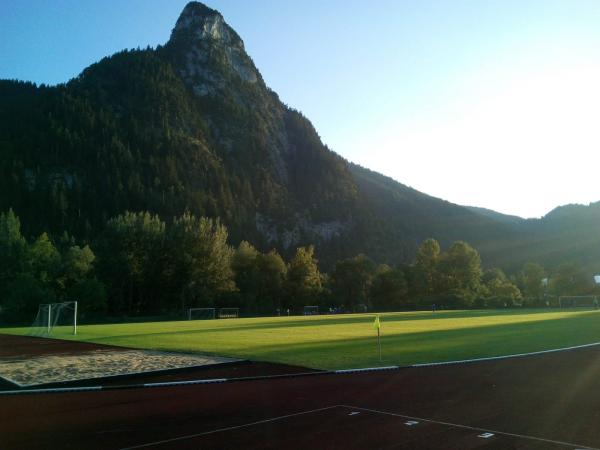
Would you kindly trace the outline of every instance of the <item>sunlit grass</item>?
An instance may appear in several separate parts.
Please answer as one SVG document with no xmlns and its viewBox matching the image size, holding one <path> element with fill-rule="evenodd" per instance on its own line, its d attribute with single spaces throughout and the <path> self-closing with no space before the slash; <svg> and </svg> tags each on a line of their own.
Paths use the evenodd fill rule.
<svg viewBox="0 0 600 450">
<path fill-rule="evenodd" d="M 79 326 L 77 336 L 72 336 L 68 327 L 55 328 L 53 337 L 138 348 L 188 352 L 196 352 L 330 369 L 386 365 L 405 365 L 414 363 L 494 356 L 563 347 L 600 341 L 600 311 L 503 310 L 499 311 L 474 311 L 416 312 L 381 314 L 382 328 L 382 362 L 378 360 L 376 333 L 373 324 L 374 314 L 267 318 L 231 319 L 203 321 L 185 321 Z M 7 328 L 0 331 L 5 333 L 24 334 L 28 332 L 28 328 Z"/>
</svg>

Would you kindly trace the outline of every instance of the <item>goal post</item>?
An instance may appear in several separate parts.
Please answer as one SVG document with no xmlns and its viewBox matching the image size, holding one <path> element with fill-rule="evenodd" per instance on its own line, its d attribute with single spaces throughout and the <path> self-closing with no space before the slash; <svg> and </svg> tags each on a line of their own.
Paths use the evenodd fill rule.
<svg viewBox="0 0 600 450">
<path fill-rule="evenodd" d="M 560 308 L 598 308 L 598 297 L 593 295 L 577 295 L 575 296 L 560 296 L 558 300 Z"/>
<path fill-rule="evenodd" d="M 40 304 L 34 321 L 31 325 L 29 335 L 38 336 L 50 336 L 56 326 L 72 326 L 72 334 L 77 335 L 77 329 L 78 301 L 68 301 L 66 302 Z"/>
<path fill-rule="evenodd" d="M 319 313 L 319 307 L 315 305 L 307 305 L 303 307 L 303 315 L 318 315 Z"/>
<path fill-rule="evenodd" d="M 219 319 L 234 318 L 239 318 L 239 308 L 235 307 L 229 307 L 225 308 L 220 308 L 218 314 Z"/>
<path fill-rule="evenodd" d="M 215 308 L 188 308 L 188 320 L 206 320 L 215 319 Z"/>
</svg>

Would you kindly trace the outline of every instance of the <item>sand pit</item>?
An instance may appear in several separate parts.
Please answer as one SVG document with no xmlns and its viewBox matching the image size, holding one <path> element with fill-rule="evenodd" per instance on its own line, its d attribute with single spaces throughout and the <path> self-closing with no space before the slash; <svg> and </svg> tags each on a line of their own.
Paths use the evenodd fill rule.
<svg viewBox="0 0 600 450">
<path fill-rule="evenodd" d="M 156 371 L 194 367 L 231 362 L 237 361 L 227 358 L 190 354 L 184 354 L 142 350 L 123 350 L 104 349 L 89 351 L 77 354 L 59 354 L 35 356 L 26 358 L 0 358 L 0 376 L 14 383 L 24 387 L 28 387 L 42 384 L 64 382 L 94 378 L 151 372 Z"/>
</svg>

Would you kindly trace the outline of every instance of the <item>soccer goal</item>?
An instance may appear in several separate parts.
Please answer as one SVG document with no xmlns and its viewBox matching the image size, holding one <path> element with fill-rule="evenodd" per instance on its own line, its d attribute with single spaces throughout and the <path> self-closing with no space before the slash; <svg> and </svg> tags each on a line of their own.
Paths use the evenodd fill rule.
<svg viewBox="0 0 600 450">
<path fill-rule="evenodd" d="M 598 300 L 597 296 L 582 295 L 578 296 L 559 296 L 559 308 L 575 308 L 579 307 L 584 308 L 598 308 Z"/>
<path fill-rule="evenodd" d="M 239 308 L 220 308 L 219 311 L 218 316 L 220 319 L 233 318 L 239 318 Z"/>
<path fill-rule="evenodd" d="M 206 320 L 215 319 L 216 315 L 216 308 L 188 308 L 188 320 Z"/>
<path fill-rule="evenodd" d="M 56 326 L 61 326 L 72 327 L 72 334 L 77 335 L 77 311 L 78 305 L 77 301 L 69 301 L 60 303 L 40 304 L 36 317 L 30 329 L 29 335 L 38 336 L 50 336 Z"/>
<path fill-rule="evenodd" d="M 319 313 L 319 308 L 318 306 L 314 306 L 308 305 L 303 307 L 303 314 L 306 315 L 318 315 Z"/>
</svg>

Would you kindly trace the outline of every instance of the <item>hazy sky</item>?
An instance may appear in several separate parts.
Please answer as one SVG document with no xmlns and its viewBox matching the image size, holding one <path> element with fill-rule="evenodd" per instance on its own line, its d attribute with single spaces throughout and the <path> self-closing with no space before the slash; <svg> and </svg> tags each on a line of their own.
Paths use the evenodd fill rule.
<svg viewBox="0 0 600 450">
<path fill-rule="evenodd" d="M 267 82 L 286 103 L 309 116 L 326 144 L 348 159 L 385 174 L 426 193 L 462 204 L 481 206 L 526 217 L 541 216 L 559 204 L 600 201 L 600 67 L 600 0 L 491 1 L 307 0 L 292 2 L 280 0 L 210 0 L 205 3 L 219 10 L 244 40 L 248 51 Z M 53 84 L 69 80 L 92 62 L 121 49 L 165 43 L 186 0 L 0 0 L 0 78 L 15 78 Z"/>
</svg>

